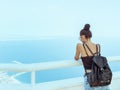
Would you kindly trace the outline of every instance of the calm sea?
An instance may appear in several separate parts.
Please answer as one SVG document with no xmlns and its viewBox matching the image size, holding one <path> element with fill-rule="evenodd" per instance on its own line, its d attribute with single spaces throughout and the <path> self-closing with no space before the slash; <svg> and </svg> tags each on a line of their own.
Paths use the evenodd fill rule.
<svg viewBox="0 0 120 90">
<path fill-rule="evenodd" d="M 31 40 L 7 41 L 0 41 L 0 63 L 15 63 L 12 61 L 17 61 L 23 63 L 37 63 L 49 61 L 69 60 L 74 60 L 75 51 L 76 49 L 76 45 L 79 41 L 75 39 L 69 38 L 65 38 L 67 39 L 60 39 L 36 40 Z M 52 70 L 41 71 L 36 73 L 36 81 L 37 83 L 42 82 L 57 80 L 69 78 L 78 77 L 83 75 L 83 73 L 81 73 L 81 70 L 83 70 L 83 67 L 71 67 L 73 68 L 69 68 Z M 102 48 L 101 53 L 102 55 L 107 56 L 120 56 L 120 42 L 119 44 L 117 40 L 100 40 L 102 41 L 96 40 L 99 42 L 100 42 Z M 17 77 L 15 77 L 19 80 L 25 83 L 30 83 L 30 73 L 27 73 Z M 120 64 L 120 62 L 116 62 L 114 63 L 110 63 L 110 67 L 111 67 L 113 71 L 119 71 L 120 69 L 120 67 L 118 67 Z M 13 72 L 9 72 L 9 76 L 10 75 L 16 74 Z"/>
</svg>

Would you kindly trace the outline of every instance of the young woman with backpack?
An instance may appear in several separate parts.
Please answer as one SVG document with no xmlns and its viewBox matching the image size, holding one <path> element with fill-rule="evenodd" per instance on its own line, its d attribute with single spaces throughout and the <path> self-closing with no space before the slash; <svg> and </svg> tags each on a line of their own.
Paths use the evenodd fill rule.
<svg viewBox="0 0 120 90">
<path fill-rule="evenodd" d="M 76 47 L 76 53 L 74 58 L 76 59 L 74 60 L 79 60 L 79 57 L 81 57 L 81 61 L 82 60 L 85 72 L 84 81 L 84 86 L 85 90 L 110 90 L 109 86 L 108 85 L 106 86 L 99 86 L 91 87 L 88 82 L 87 77 L 87 73 L 88 75 L 91 71 L 92 64 L 93 60 L 92 62 L 93 56 L 89 50 L 86 46 L 83 46 L 83 44 L 88 44 L 86 45 L 90 47 L 89 48 L 93 51 L 91 52 L 96 53 L 96 44 L 91 41 L 92 36 L 92 32 L 90 30 L 90 25 L 89 24 L 85 24 L 84 28 L 80 31 L 80 38 L 82 42 L 83 43 L 78 43 Z M 85 50 L 86 47 L 86 52 Z"/>
</svg>

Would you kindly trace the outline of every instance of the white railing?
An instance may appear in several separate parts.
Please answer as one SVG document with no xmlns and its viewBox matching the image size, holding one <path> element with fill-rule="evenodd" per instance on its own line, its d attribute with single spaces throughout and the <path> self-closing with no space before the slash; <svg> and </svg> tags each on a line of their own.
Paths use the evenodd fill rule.
<svg viewBox="0 0 120 90">
<path fill-rule="evenodd" d="M 35 73 L 36 71 L 47 70 L 53 69 L 64 68 L 72 67 L 77 66 L 81 66 L 82 64 L 81 60 L 77 61 L 73 60 L 62 60 L 64 61 L 59 61 L 45 62 L 40 63 L 26 64 L 0 64 L 0 71 L 2 71 L 9 72 L 7 71 L 16 72 L 31 72 L 31 83 L 34 87 L 35 83 Z M 107 57 L 107 58 L 109 62 L 113 62 L 120 61 L 120 56 L 115 56 L 113 57 Z"/>
</svg>

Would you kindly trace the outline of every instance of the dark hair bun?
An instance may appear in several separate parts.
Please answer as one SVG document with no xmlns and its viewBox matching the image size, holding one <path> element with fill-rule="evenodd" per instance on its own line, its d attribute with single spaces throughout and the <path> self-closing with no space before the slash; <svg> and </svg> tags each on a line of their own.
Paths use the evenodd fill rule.
<svg viewBox="0 0 120 90">
<path fill-rule="evenodd" d="M 89 24 L 85 24 L 84 29 L 85 30 L 89 30 L 90 29 L 90 25 Z"/>
</svg>

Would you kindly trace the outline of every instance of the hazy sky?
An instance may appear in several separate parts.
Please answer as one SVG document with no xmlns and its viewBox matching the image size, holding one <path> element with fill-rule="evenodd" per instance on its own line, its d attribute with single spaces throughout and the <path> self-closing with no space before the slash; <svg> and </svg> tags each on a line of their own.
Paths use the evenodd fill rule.
<svg viewBox="0 0 120 90">
<path fill-rule="evenodd" d="M 63 37 L 77 37 L 79 36 L 79 32 L 82 28 L 85 23 L 90 23 L 91 25 L 91 30 L 95 36 L 103 37 L 108 38 L 120 38 L 120 9 L 120 0 L 0 0 L 0 40 L 16 40 L 23 39 L 21 40 L 32 39 L 50 38 Z"/>
</svg>

